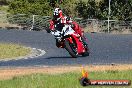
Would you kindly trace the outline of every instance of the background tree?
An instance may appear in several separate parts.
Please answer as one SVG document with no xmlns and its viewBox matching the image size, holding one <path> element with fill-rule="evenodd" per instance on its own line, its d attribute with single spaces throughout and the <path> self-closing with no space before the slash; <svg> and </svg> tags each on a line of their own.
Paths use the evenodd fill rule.
<svg viewBox="0 0 132 88">
<path fill-rule="evenodd" d="M 49 6 L 49 2 L 48 2 L 44 0 L 14 0 L 14 1 L 10 3 L 9 8 L 9 12 L 12 14 L 25 14 L 40 15 L 50 15 L 51 14 L 52 8 L 53 7 Z"/>
<path fill-rule="evenodd" d="M 65 15 L 72 16 L 72 17 L 76 17 L 77 16 L 77 12 L 75 10 L 76 6 L 75 2 L 76 4 L 76 0 L 63 0 L 63 2 L 61 2 L 60 7 L 63 11 Z"/>
<path fill-rule="evenodd" d="M 111 12 L 110 16 L 111 18 L 109 19 L 120 20 L 132 20 L 132 1 L 130 0 L 111 0 Z M 99 9 L 101 14 L 100 15 L 101 19 L 107 19 L 108 15 L 108 10 L 109 6 L 108 8 L 109 4 L 109 0 L 104 0 L 100 2 L 99 5 Z"/>
<path fill-rule="evenodd" d="M 83 19 L 88 18 L 93 19 L 98 17 L 99 12 L 98 11 L 98 5 L 96 1 L 94 0 L 89 0 L 86 2 L 85 2 L 81 0 L 77 3 L 76 10 L 77 11 L 79 16 L 85 18 Z"/>
<path fill-rule="evenodd" d="M 113 19 L 122 20 L 132 20 L 132 5 L 131 0 L 111 0 L 111 5 L 112 3 L 111 10 L 111 16 Z"/>
<path fill-rule="evenodd" d="M 9 7 L 9 12 L 12 14 L 29 14 L 36 15 L 51 16 L 53 12 L 53 8 L 57 6 L 61 8 L 65 14 L 74 17 L 81 17 L 85 19 L 91 18 L 89 19 L 95 19 L 106 20 L 108 17 L 108 12 L 109 0 L 101 0 L 97 2 L 97 0 L 90 0 L 86 1 L 82 0 L 49 0 L 14 0 L 10 2 Z M 132 20 L 132 0 L 111 0 L 111 10 L 110 19 L 119 20 Z M 5 1 L 7 0 L 3 0 Z"/>
<path fill-rule="evenodd" d="M 92 19 L 93 18 L 97 18 L 98 12 L 98 7 L 96 2 L 94 1 L 96 0 L 88 0 L 87 5 L 87 13 L 88 17 L 86 17 Z"/>
<path fill-rule="evenodd" d="M 87 10 L 87 6 L 86 2 L 85 2 L 81 0 L 77 3 L 76 2 L 77 7 L 76 5 L 75 11 L 79 12 L 78 13 L 78 17 L 88 18 Z"/>
</svg>

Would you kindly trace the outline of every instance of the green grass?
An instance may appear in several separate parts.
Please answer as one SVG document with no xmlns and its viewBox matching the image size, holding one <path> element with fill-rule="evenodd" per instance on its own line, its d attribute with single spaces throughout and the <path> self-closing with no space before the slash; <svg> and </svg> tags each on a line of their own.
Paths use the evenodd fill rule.
<svg viewBox="0 0 132 88">
<path fill-rule="evenodd" d="M 62 74 L 51 75 L 45 74 L 34 74 L 26 76 L 16 77 L 12 78 L 14 79 L 6 80 L 1 80 L 0 83 L 0 88 L 84 88 L 84 87 L 81 86 L 78 79 L 81 77 L 81 73 L 66 73 Z M 89 78 L 92 79 L 127 79 L 132 80 L 132 70 L 128 71 L 114 71 L 98 72 L 90 72 L 89 74 Z M 85 88 L 87 88 L 132 88 L 131 86 L 126 86 L 122 87 L 116 86 L 108 86 L 110 87 L 104 86 L 89 86 Z"/>
<path fill-rule="evenodd" d="M 11 44 L 1 43 L 0 46 L 0 59 L 12 58 L 22 56 L 24 56 L 30 53 L 32 51 L 30 49 L 17 44 Z"/>
</svg>

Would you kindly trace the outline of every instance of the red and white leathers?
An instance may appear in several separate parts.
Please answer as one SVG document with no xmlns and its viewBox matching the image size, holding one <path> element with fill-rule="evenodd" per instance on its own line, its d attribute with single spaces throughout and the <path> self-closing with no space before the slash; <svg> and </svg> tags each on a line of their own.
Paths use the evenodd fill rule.
<svg viewBox="0 0 132 88">
<path fill-rule="evenodd" d="M 74 26 L 71 26 L 74 31 L 82 37 L 84 32 L 81 27 L 77 24 L 77 22 L 71 20 L 67 20 L 68 17 L 64 16 L 63 17 L 62 10 L 59 8 L 55 8 L 53 15 L 53 19 L 51 20 L 50 21 L 50 28 L 49 26 L 50 30 L 54 30 L 54 27 L 56 23 L 66 24 L 70 24 Z"/>
<path fill-rule="evenodd" d="M 66 21 L 66 17 L 62 16 L 59 18 L 57 18 L 57 20 L 52 19 L 51 21 L 50 19 L 50 28 L 49 26 L 50 30 L 54 30 L 54 28 L 55 24 L 59 23 L 66 24 L 67 22 Z"/>
<path fill-rule="evenodd" d="M 66 21 L 66 18 L 68 17 L 61 16 L 63 17 L 59 18 L 59 22 L 62 23 L 72 25 L 74 26 L 71 26 L 74 31 L 82 37 L 84 33 L 84 32 L 81 27 L 76 23 L 78 22 L 72 21 L 68 22 L 70 21 Z M 57 22 L 58 24 L 58 21 L 54 20 L 50 20 L 50 30 L 54 30 L 54 27 Z"/>
</svg>

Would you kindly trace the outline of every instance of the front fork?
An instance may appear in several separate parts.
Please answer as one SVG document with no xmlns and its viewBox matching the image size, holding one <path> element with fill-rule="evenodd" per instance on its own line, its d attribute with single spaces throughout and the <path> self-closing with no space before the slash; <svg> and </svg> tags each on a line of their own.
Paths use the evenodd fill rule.
<svg viewBox="0 0 132 88">
<path fill-rule="evenodd" d="M 85 51 L 85 50 L 84 46 L 82 42 L 79 38 L 74 35 L 71 36 L 73 37 L 75 41 L 77 46 L 77 50 L 78 54 L 84 53 Z M 71 40 L 70 39 L 70 41 L 71 41 Z M 73 40 L 72 41 L 73 43 Z"/>
</svg>

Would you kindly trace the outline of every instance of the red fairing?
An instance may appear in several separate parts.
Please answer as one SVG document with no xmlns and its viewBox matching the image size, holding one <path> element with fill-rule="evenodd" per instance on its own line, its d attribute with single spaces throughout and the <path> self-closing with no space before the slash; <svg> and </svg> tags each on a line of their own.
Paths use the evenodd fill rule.
<svg viewBox="0 0 132 88">
<path fill-rule="evenodd" d="M 73 43 L 73 41 L 71 37 L 66 39 L 71 43 Z"/>
<path fill-rule="evenodd" d="M 79 39 L 78 37 L 73 34 L 71 36 L 74 38 L 77 44 L 77 50 L 80 55 L 82 53 L 85 52 L 85 49 L 82 43 Z"/>
<path fill-rule="evenodd" d="M 83 31 L 81 27 L 74 21 L 71 23 L 74 25 L 73 29 L 81 36 L 83 36 Z"/>
</svg>

